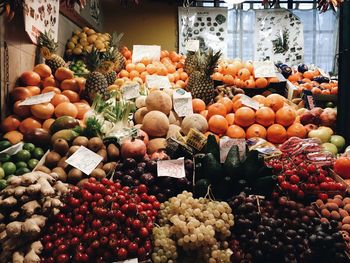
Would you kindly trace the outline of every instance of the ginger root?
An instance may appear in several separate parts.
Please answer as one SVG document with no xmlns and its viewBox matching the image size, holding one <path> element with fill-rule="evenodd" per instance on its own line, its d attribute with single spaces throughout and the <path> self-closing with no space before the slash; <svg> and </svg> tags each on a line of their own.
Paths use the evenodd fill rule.
<svg viewBox="0 0 350 263">
<path fill-rule="evenodd" d="M 23 195 L 26 191 L 26 187 L 22 186 L 17 186 L 14 190 L 14 195 L 17 197 L 19 197 Z"/>
<path fill-rule="evenodd" d="M 41 185 L 41 189 L 40 189 L 42 194 L 45 196 L 51 196 L 55 194 L 55 191 L 48 181 L 47 179 L 42 177 L 43 178 L 39 178 L 38 183 L 39 184 Z"/>
<path fill-rule="evenodd" d="M 24 254 L 21 252 L 17 251 L 13 253 L 12 258 L 12 263 L 23 263 L 24 261 Z"/>
<path fill-rule="evenodd" d="M 0 206 L 4 206 L 7 207 L 13 206 L 17 204 L 17 199 L 12 196 L 10 196 L 0 201 Z"/>
<path fill-rule="evenodd" d="M 23 263 L 39 263 L 40 261 L 40 255 L 43 248 L 43 246 L 41 242 L 40 241 L 36 241 L 31 244 L 31 246 L 29 252 L 25 255 Z"/>
<path fill-rule="evenodd" d="M 18 221 L 14 221 L 8 224 L 7 224 L 6 228 L 6 232 L 7 236 L 11 237 L 15 236 L 19 236 L 21 234 L 22 230 L 22 225 L 23 223 Z"/>
<path fill-rule="evenodd" d="M 57 181 L 54 185 L 54 189 L 55 189 L 57 193 L 58 191 L 58 195 L 64 195 L 68 193 L 69 191 L 69 189 L 68 184 L 66 184 L 60 181 Z"/>
<path fill-rule="evenodd" d="M 34 212 L 35 214 L 37 210 L 40 210 L 41 206 L 38 202 L 39 201 L 34 200 L 29 202 L 28 202 L 21 206 L 23 207 L 20 207 L 24 210 L 25 214 L 29 217 L 33 215 L 34 215 Z"/>
<path fill-rule="evenodd" d="M 45 225 L 46 220 L 47 218 L 43 216 L 39 215 L 35 215 L 30 218 L 25 220 L 21 225 L 21 229 L 23 233 L 34 235 L 40 234 L 41 230 Z"/>
<path fill-rule="evenodd" d="M 26 186 L 32 185 L 33 184 L 37 182 L 40 177 L 40 175 L 36 172 L 30 172 L 32 173 L 27 173 L 21 176 L 21 185 Z"/>
<path fill-rule="evenodd" d="M 9 216 L 11 220 L 16 220 L 20 214 L 18 211 L 13 211 Z"/>
<path fill-rule="evenodd" d="M 30 195 L 34 194 L 39 192 L 41 188 L 41 185 L 37 183 L 35 184 L 33 184 L 27 187 L 26 189 L 26 193 Z"/>
<path fill-rule="evenodd" d="M 22 182 L 22 181 L 21 177 L 17 176 L 12 176 L 14 177 L 9 178 L 7 181 L 8 184 L 15 187 L 18 186 L 20 186 Z"/>
</svg>

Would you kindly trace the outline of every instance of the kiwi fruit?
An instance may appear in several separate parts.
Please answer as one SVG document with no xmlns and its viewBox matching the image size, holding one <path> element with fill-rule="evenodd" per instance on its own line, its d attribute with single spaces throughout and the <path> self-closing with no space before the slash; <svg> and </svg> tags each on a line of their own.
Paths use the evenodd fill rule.
<svg viewBox="0 0 350 263">
<path fill-rule="evenodd" d="M 346 204 L 344 207 L 345 210 L 349 213 L 350 213 L 350 204 Z"/>
<path fill-rule="evenodd" d="M 101 138 L 97 137 L 94 137 L 90 139 L 87 146 L 91 151 L 98 152 L 103 146 L 103 142 Z"/>
<path fill-rule="evenodd" d="M 63 138 L 59 138 L 55 140 L 53 144 L 53 150 L 61 155 L 65 155 L 68 151 L 69 150 L 69 146 L 68 142 L 64 139 Z"/>
<path fill-rule="evenodd" d="M 65 156 L 61 158 L 57 165 L 57 166 L 62 168 L 62 169 L 66 170 L 69 165 L 69 164 L 65 162 L 67 159 L 67 157 Z"/>
<path fill-rule="evenodd" d="M 322 209 L 321 214 L 323 216 L 329 218 L 331 215 L 330 211 L 326 209 Z"/>
<path fill-rule="evenodd" d="M 102 169 L 104 170 L 106 174 L 107 174 L 113 170 L 113 168 L 114 170 L 117 164 L 116 162 L 110 162 L 105 164 L 104 164 Z"/>
<path fill-rule="evenodd" d="M 110 160 L 115 161 L 119 160 L 120 154 L 119 148 L 114 144 L 109 144 L 107 148 L 108 158 Z"/>
<path fill-rule="evenodd" d="M 326 205 L 328 209 L 328 210 L 333 211 L 340 209 L 339 208 L 337 204 L 335 203 L 327 203 Z"/>
<path fill-rule="evenodd" d="M 81 170 L 80 172 L 80 170 L 76 168 L 72 168 L 69 172 L 67 178 L 69 183 L 71 183 L 75 184 L 79 182 L 83 177 L 83 174 Z"/>
<path fill-rule="evenodd" d="M 61 155 L 58 153 L 54 151 L 52 151 L 48 153 L 46 157 L 45 164 L 47 167 L 53 169 L 51 168 L 57 167 L 57 165 L 61 158 Z"/>
<path fill-rule="evenodd" d="M 82 146 L 87 147 L 89 140 L 87 137 L 83 136 L 79 136 L 77 137 L 73 140 L 72 146 L 73 145 Z"/>
<path fill-rule="evenodd" d="M 346 210 L 343 209 L 339 209 L 339 213 L 342 218 L 344 218 L 350 215 L 349 214 Z"/>
<path fill-rule="evenodd" d="M 47 174 L 51 173 L 51 170 L 47 167 L 43 165 L 39 166 L 36 168 L 36 171 L 41 171 L 45 173 L 49 173 Z"/>
<path fill-rule="evenodd" d="M 350 216 L 347 216 L 343 218 L 342 223 L 345 224 L 350 224 Z"/>
<path fill-rule="evenodd" d="M 106 177 L 106 174 L 104 170 L 100 168 L 96 168 L 91 172 L 90 176 L 93 177 L 95 177 L 97 179 L 102 179 L 102 178 Z"/>
<path fill-rule="evenodd" d="M 335 220 L 339 220 L 340 218 L 340 214 L 336 211 L 332 211 L 331 214 L 331 218 Z"/>
<path fill-rule="evenodd" d="M 102 169 L 104 164 L 103 162 L 100 162 L 97 166 L 96 168 L 98 168 Z"/>
<path fill-rule="evenodd" d="M 53 173 L 57 173 L 58 175 L 58 179 L 63 182 L 66 182 L 67 178 L 67 175 L 63 168 L 59 167 L 55 167 L 52 171 Z"/>
<path fill-rule="evenodd" d="M 107 160 L 107 151 L 105 149 L 101 149 L 96 153 L 99 155 L 102 157 L 103 157 L 102 162 L 106 162 Z"/>
<path fill-rule="evenodd" d="M 75 145 L 70 147 L 68 152 L 68 156 L 70 156 L 76 152 L 80 147 L 80 146 Z"/>
</svg>

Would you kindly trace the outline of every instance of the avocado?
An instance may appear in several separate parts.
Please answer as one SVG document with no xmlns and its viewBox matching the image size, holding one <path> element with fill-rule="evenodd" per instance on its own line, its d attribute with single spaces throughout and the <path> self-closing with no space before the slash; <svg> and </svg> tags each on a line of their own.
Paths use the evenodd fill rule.
<svg viewBox="0 0 350 263">
<path fill-rule="evenodd" d="M 64 116 L 57 118 L 52 124 L 50 127 L 50 133 L 53 134 L 54 134 L 59 131 L 65 129 L 69 129 L 79 126 L 79 121 L 76 119 L 70 116 Z"/>
<path fill-rule="evenodd" d="M 212 153 L 216 159 L 217 160 L 220 162 L 220 147 L 214 135 L 210 134 L 207 139 L 207 143 L 205 149 L 205 153 Z"/>
<path fill-rule="evenodd" d="M 6 140 L 2 140 L 4 141 L 0 141 L 0 151 L 2 151 L 12 146 L 12 144 L 8 141 Z"/>
<path fill-rule="evenodd" d="M 232 177 L 230 176 L 225 176 L 225 177 L 221 179 L 218 183 L 213 186 L 213 193 L 215 197 L 216 198 L 222 200 L 226 200 L 233 196 L 234 194 L 234 181 Z"/>
<path fill-rule="evenodd" d="M 239 149 L 237 145 L 233 145 L 229 151 L 226 159 L 224 165 L 225 174 L 229 175 L 233 177 L 239 177 L 241 173 L 240 170 L 241 165 L 240 158 Z"/>
<path fill-rule="evenodd" d="M 206 179 L 210 180 L 210 182 L 215 183 L 219 181 L 222 178 L 223 174 L 223 167 L 221 163 L 215 158 L 214 154 L 210 153 L 209 152 L 206 156 L 205 164 L 204 168 L 205 176 Z"/>
<path fill-rule="evenodd" d="M 56 140 L 57 139 L 61 138 L 67 140 L 65 141 L 70 142 L 74 139 L 80 135 L 76 132 L 72 130 L 68 129 L 63 129 L 53 134 L 51 138 L 51 142 L 54 143 Z"/>
</svg>

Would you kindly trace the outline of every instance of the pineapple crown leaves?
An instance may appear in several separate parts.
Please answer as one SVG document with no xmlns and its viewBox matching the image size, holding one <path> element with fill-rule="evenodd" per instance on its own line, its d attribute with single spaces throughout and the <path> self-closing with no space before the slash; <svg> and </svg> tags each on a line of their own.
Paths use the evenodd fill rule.
<svg viewBox="0 0 350 263">
<path fill-rule="evenodd" d="M 86 64 L 88 68 L 91 72 L 94 71 L 96 71 L 100 66 L 102 62 L 100 56 L 100 52 L 94 47 L 91 51 L 86 53 L 85 58 L 86 56 Z"/>
<path fill-rule="evenodd" d="M 116 49 L 118 49 L 119 45 L 120 42 L 124 35 L 124 33 L 122 33 L 118 34 L 117 32 L 113 32 L 111 36 L 110 42 L 110 46 Z"/>
<path fill-rule="evenodd" d="M 53 37 L 51 36 L 50 32 L 45 31 L 44 33 L 41 32 L 38 38 L 38 45 L 41 50 L 45 50 L 45 52 L 55 53 L 56 52 L 58 47 L 58 43 L 54 41 Z"/>
<path fill-rule="evenodd" d="M 217 66 L 219 60 L 222 55 L 222 53 L 223 52 L 219 51 L 215 53 L 214 52 L 212 49 L 208 49 L 210 50 L 206 53 L 206 52 L 197 51 L 195 55 L 196 56 L 197 64 L 197 70 L 202 72 L 207 75 L 212 75 L 214 71 Z"/>
</svg>

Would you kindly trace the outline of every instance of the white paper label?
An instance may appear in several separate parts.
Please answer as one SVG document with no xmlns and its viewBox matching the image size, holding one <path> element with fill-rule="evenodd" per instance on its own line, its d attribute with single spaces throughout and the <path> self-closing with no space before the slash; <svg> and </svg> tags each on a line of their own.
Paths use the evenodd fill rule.
<svg viewBox="0 0 350 263">
<path fill-rule="evenodd" d="M 173 99 L 174 111 L 179 115 L 177 116 L 181 117 L 187 116 L 193 114 L 192 99 L 191 93 L 185 91 L 181 89 L 176 91 L 173 94 Z"/>
<path fill-rule="evenodd" d="M 55 94 L 55 92 L 49 92 L 47 93 L 41 94 L 34 96 L 30 97 L 26 99 L 20 103 L 19 102 L 19 106 L 26 106 L 35 105 L 43 103 L 47 103 L 51 101 Z"/>
<path fill-rule="evenodd" d="M 254 74 L 255 78 L 265 77 L 276 77 L 275 65 L 274 64 L 272 61 L 254 61 L 253 64 L 254 70 Z"/>
<path fill-rule="evenodd" d="M 122 86 L 123 98 L 126 100 L 128 100 L 136 98 L 140 96 L 140 85 L 137 83 L 131 83 L 133 84 L 129 84 Z"/>
<path fill-rule="evenodd" d="M 323 69 L 319 68 L 317 68 L 321 75 L 322 76 L 327 78 L 330 79 L 330 77 L 329 73 L 325 72 Z"/>
<path fill-rule="evenodd" d="M 220 162 L 223 163 L 224 163 L 226 159 L 230 149 L 231 149 L 233 145 L 237 145 L 239 149 L 240 159 L 242 161 L 244 160 L 246 152 L 246 144 L 245 139 L 234 139 L 227 137 L 222 137 L 220 140 Z"/>
<path fill-rule="evenodd" d="M 11 146 L 8 148 L 0 152 L 1 153 L 5 153 L 11 155 L 13 155 L 17 153 L 23 149 L 23 145 L 24 143 L 22 142 L 20 142 L 16 144 Z"/>
<path fill-rule="evenodd" d="M 185 45 L 185 49 L 188 51 L 196 52 L 199 48 L 200 44 L 199 40 L 187 40 Z"/>
<path fill-rule="evenodd" d="M 183 157 L 176 160 L 161 160 L 157 162 L 157 171 L 158 177 L 164 177 L 164 176 L 176 178 L 182 178 L 186 176 L 185 171 L 185 166 L 184 159 Z"/>
<path fill-rule="evenodd" d="M 81 147 L 72 155 L 66 160 L 66 164 L 67 163 L 78 169 L 84 173 L 88 175 L 96 168 L 103 159 L 103 157 L 97 154 L 83 146 L 79 146 Z"/>
<path fill-rule="evenodd" d="M 132 258 L 134 259 L 130 259 L 122 261 L 114 262 L 115 263 L 138 263 L 138 259 L 136 258 Z"/>
<path fill-rule="evenodd" d="M 146 58 L 151 60 L 152 61 L 160 61 L 160 59 L 161 47 L 157 45 L 135 45 L 133 46 L 132 59 L 132 63 L 134 63 L 134 64 L 139 62 L 143 59 Z"/>
<path fill-rule="evenodd" d="M 146 78 L 146 84 L 149 89 L 153 88 L 160 89 L 164 89 L 171 88 L 171 85 L 168 77 L 166 76 L 151 75 L 147 75 Z"/>
<path fill-rule="evenodd" d="M 246 95 L 242 95 L 240 99 L 242 103 L 242 104 L 255 110 L 258 110 L 260 106 L 259 107 L 259 102 L 256 101 L 252 99 L 248 96 Z"/>
</svg>

